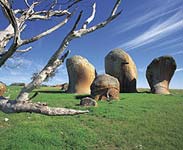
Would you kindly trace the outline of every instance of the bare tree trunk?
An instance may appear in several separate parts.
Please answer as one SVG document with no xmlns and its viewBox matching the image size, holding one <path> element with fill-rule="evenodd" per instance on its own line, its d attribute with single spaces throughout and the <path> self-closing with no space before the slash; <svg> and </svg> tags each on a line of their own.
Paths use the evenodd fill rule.
<svg viewBox="0 0 183 150">
<path fill-rule="evenodd" d="M 96 3 L 93 4 L 93 10 L 91 15 L 82 25 L 80 29 L 77 29 L 79 23 L 82 16 L 82 10 L 80 13 L 73 27 L 69 33 L 65 37 L 57 51 L 53 55 L 50 59 L 47 64 L 33 79 L 28 85 L 23 88 L 15 100 L 12 101 L 4 99 L 0 100 L 0 110 L 6 113 L 23 112 L 32 112 L 39 113 L 47 115 L 73 115 L 87 113 L 90 111 L 86 110 L 76 110 L 63 108 L 49 107 L 44 103 L 33 103 L 30 101 L 29 94 L 38 86 L 44 81 L 49 78 L 64 61 L 68 54 L 68 52 L 64 54 L 60 59 L 60 57 L 70 42 L 74 39 L 82 37 L 82 36 L 95 31 L 98 29 L 102 28 L 108 24 L 117 17 L 121 14 L 121 11 L 117 13 L 118 7 L 122 0 L 117 0 L 108 18 L 102 22 L 88 28 L 88 24 L 94 20 L 96 12 Z M 20 27 L 14 12 L 11 8 L 10 3 L 6 0 L 0 0 L 0 3 L 3 8 L 4 12 L 7 13 L 7 17 L 12 25 L 14 32 L 14 39 L 12 44 L 8 50 L 5 54 L 1 56 L 0 61 L 0 66 L 2 66 L 6 61 L 9 58 L 15 53 L 20 46 L 36 41 L 45 36 L 51 33 L 62 26 L 67 23 L 71 16 L 71 13 L 66 10 L 60 11 L 48 11 L 34 12 L 34 8 L 39 2 L 37 1 L 30 5 L 25 0 L 28 9 L 22 13 L 22 16 L 18 19 L 23 24 L 25 20 L 44 19 L 48 19 L 52 16 L 66 16 L 64 20 L 57 25 L 42 33 L 36 36 L 26 40 L 22 40 L 20 36 L 22 25 Z M 72 4 L 68 6 L 68 9 L 75 5 L 82 0 L 76 0 Z"/>
<path fill-rule="evenodd" d="M 63 62 L 66 57 L 67 57 L 68 53 L 66 53 L 62 59 L 58 59 L 53 62 L 53 64 L 48 63 L 48 65 L 46 65 L 44 69 L 34 78 L 32 82 L 31 82 L 26 86 L 22 89 L 18 96 L 16 100 L 19 101 L 28 101 L 29 99 L 29 95 L 32 91 L 33 90 L 37 87 L 41 85 L 41 83 L 47 79 L 53 72 L 55 72 L 59 65 L 60 66 Z"/>
<path fill-rule="evenodd" d="M 52 107 L 48 107 L 47 104 L 43 103 L 22 102 L 18 102 L 14 100 L 10 100 L 2 99 L 0 101 L 0 110 L 1 110 L 6 113 L 18 113 L 23 112 L 38 113 L 46 115 L 54 116 L 66 115 L 75 115 L 80 114 L 87 113 L 90 111 L 86 110 L 80 110 L 70 109 L 62 108 Z"/>
</svg>

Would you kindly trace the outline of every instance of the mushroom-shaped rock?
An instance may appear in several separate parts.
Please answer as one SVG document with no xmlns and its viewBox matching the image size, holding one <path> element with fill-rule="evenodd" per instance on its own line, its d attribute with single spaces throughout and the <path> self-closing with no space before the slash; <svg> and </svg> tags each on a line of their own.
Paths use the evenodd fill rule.
<svg viewBox="0 0 183 150">
<path fill-rule="evenodd" d="M 92 83 L 95 77 L 96 73 L 96 71 L 94 67 L 91 63 L 89 63 L 87 59 L 77 55 L 72 57 L 68 59 L 67 59 L 66 63 L 68 75 L 69 77 L 69 84 L 67 92 L 70 93 L 86 94 L 90 94 L 90 86 Z"/>
<path fill-rule="evenodd" d="M 155 58 L 148 66 L 146 72 L 146 77 L 148 82 L 151 89 L 151 92 L 157 94 L 170 94 L 169 89 L 169 84 L 172 77 L 176 69 L 176 63 L 172 56 L 162 56 L 158 58 Z"/>
<path fill-rule="evenodd" d="M 0 82 L 0 96 L 2 96 L 6 91 L 6 85 L 2 82 Z"/>
<path fill-rule="evenodd" d="M 119 83 L 118 79 L 117 79 L 114 77 L 107 74 L 103 74 L 105 75 L 98 75 L 94 80 L 91 86 L 91 94 L 92 98 L 94 98 L 96 100 L 110 100 L 114 99 L 118 100 L 119 98 Z"/>
<path fill-rule="evenodd" d="M 119 80 L 120 84 L 120 92 L 125 92 L 132 93 L 137 91 L 136 89 L 137 71 L 136 66 L 134 62 L 130 56 L 124 51 L 121 49 L 115 49 L 110 52 L 109 52 L 105 58 L 105 72 L 110 75 L 115 77 Z"/>
</svg>

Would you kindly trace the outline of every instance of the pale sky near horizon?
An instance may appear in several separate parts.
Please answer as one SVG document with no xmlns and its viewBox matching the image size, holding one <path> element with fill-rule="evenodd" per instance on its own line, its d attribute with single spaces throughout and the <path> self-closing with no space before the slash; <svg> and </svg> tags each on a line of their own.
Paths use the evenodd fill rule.
<svg viewBox="0 0 183 150">
<path fill-rule="evenodd" d="M 99 74 L 104 73 L 104 57 L 112 50 L 116 48 L 121 48 L 127 52 L 133 59 L 137 66 L 138 74 L 137 87 L 149 87 L 145 75 L 147 66 L 154 58 L 165 55 L 169 55 L 173 56 L 177 64 L 177 68 L 170 84 L 170 88 L 179 88 L 183 89 L 183 1 L 181 0 L 123 0 L 121 6 L 119 7 L 123 9 L 122 14 L 115 20 L 107 26 L 95 32 L 76 40 L 72 41 L 67 49 L 71 50 L 69 57 L 76 55 L 80 55 L 88 59 L 95 67 L 98 73 Z M 31 81 L 32 74 L 39 71 L 47 62 L 50 56 L 58 47 L 65 35 L 69 30 L 71 24 L 68 24 L 63 28 L 56 31 L 52 34 L 32 44 L 33 50 L 25 54 L 17 56 L 15 59 L 10 59 L 6 65 L 9 66 L 18 65 L 18 69 L 10 67 L 4 67 L 0 68 L 1 75 L 0 77 L 0 81 L 10 84 L 14 82 L 23 82 L 27 83 Z M 110 13 L 110 9 L 114 4 L 115 1 L 110 0 L 106 0 L 103 2 L 100 0 L 91 0 L 90 2 L 97 1 L 97 7 L 96 16 L 92 24 L 98 23 L 101 20 L 107 18 Z M 27 29 L 22 37 L 27 37 L 33 35 L 42 31 L 48 27 L 53 25 L 59 22 L 59 18 L 57 18 L 53 21 L 49 22 L 48 21 L 35 23 L 31 26 L 27 25 Z M 44 84 L 60 84 L 68 81 L 67 71 L 64 62 L 64 65 L 60 67 L 55 77 Z M 0 30 L 3 30 L 7 25 L 7 21 L 0 10 Z M 22 7 L 23 4 L 15 2 L 17 7 Z M 88 9 L 90 4 L 86 4 L 82 5 Z M 87 11 L 85 16 L 89 15 Z"/>
</svg>

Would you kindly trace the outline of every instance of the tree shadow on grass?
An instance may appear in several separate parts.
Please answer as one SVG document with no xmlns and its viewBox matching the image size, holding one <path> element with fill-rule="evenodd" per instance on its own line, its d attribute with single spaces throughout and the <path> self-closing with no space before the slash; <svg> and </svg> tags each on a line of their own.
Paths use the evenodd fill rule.
<svg viewBox="0 0 183 150">
<path fill-rule="evenodd" d="M 60 94 L 58 93 L 62 94 L 63 93 L 67 94 L 67 92 L 65 91 L 61 91 L 47 90 L 40 90 L 35 92 L 41 93 L 54 94 Z"/>
<path fill-rule="evenodd" d="M 140 91 L 136 93 L 139 93 L 137 94 L 145 93 L 150 94 L 152 92 L 148 91 Z"/>
<path fill-rule="evenodd" d="M 84 94 L 86 95 L 76 95 L 75 98 L 77 99 L 81 99 L 86 97 L 90 97 L 90 95 L 88 94 Z"/>
</svg>

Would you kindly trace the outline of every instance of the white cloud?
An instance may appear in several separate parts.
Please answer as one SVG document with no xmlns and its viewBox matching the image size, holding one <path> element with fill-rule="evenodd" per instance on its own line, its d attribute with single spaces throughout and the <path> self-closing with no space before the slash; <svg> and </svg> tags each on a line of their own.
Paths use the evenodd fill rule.
<svg viewBox="0 0 183 150">
<path fill-rule="evenodd" d="M 170 50 L 170 48 L 174 48 L 180 46 L 182 46 L 183 48 L 183 41 L 182 37 L 179 37 L 177 38 L 165 40 L 162 41 L 152 45 L 153 46 L 148 46 L 148 49 L 159 49 L 164 50 L 162 49 L 167 49 L 167 46 Z M 183 51 L 176 51 L 172 53 L 170 53 L 170 55 L 175 56 L 175 55 L 179 55 L 183 54 Z M 175 50 L 177 50 L 176 48 Z"/>
<path fill-rule="evenodd" d="M 183 68 L 178 68 L 178 70 L 177 68 L 175 72 L 182 72 L 183 70 Z"/>
<path fill-rule="evenodd" d="M 163 38 L 164 37 L 169 35 L 179 30 L 183 29 L 183 20 L 182 22 L 183 16 L 181 11 L 178 12 L 164 21 L 157 23 L 152 26 L 142 34 L 136 37 L 130 41 L 127 42 L 119 46 L 124 48 L 128 50 L 129 50 L 143 46 L 158 40 Z"/>
<path fill-rule="evenodd" d="M 136 9 L 132 11 L 132 14 L 131 19 L 128 19 L 129 21 L 125 23 L 125 22 L 119 27 L 117 28 L 118 34 L 124 32 L 125 32 L 134 28 L 136 28 L 140 26 L 150 22 L 172 14 L 182 10 L 182 4 L 181 0 L 176 0 L 162 1 L 157 0 L 156 2 L 155 0 L 151 2 L 152 3 L 146 2 L 149 3 L 142 6 L 144 7 L 139 7 Z M 147 6 L 148 4 L 148 8 Z M 162 6 L 164 7 L 161 7 Z"/>
<path fill-rule="evenodd" d="M 179 55 L 183 55 L 183 49 L 182 51 L 178 51 L 171 54 L 172 55 L 174 56 Z"/>
<path fill-rule="evenodd" d="M 26 76 L 23 74 L 21 75 L 8 75 L 7 77 L 5 76 L 1 77 L 1 81 L 9 85 L 10 84 L 15 82 L 19 82 L 26 83 L 30 82 L 30 76 Z"/>
<path fill-rule="evenodd" d="M 30 60 L 22 57 L 16 57 L 13 59 L 9 59 L 9 60 L 6 66 L 2 68 L 0 68 L 1 74 L 1 80 L 7 84 L 10 84 L 14 82 L 20 82 L 29 83 L 34 72 L 35 73 L 40 72 L 41 70 L 44 66 L 44 64 L 39 62 L 39 63 Z M 68 82 L 68 78 L 66 66 L 64 65 L 63 65 L 59 67 L 57 72 L 56 75 L 47 82 L 45 83 L 48 84 L 60 84 L 66 82 Z"/>
</svg>

